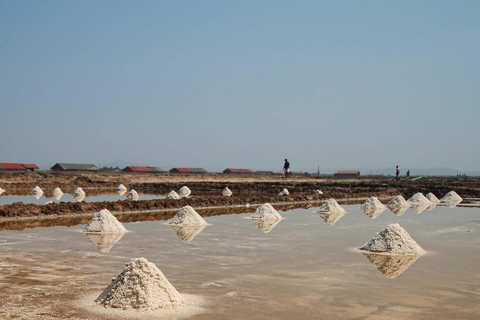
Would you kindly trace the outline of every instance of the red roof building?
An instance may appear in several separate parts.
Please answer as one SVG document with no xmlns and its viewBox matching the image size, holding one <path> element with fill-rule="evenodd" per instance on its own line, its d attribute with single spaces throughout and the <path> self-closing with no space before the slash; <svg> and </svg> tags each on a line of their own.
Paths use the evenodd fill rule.
<svg viewBox="0 0 480 320">
<path fill-rule="evenodd" d="M 175 174 L 206 174 L 207 172 L 205 169 L 201 168 L 187 168 L 175 167 L 177 168 L 173 168 L 168 172 Z"/>
<path fill-rule="evenodd" d="M 240 169 L 232 168 L 228 168 L 224 170 L 223 173 L 228 174 L 252 174 L 254 173 L 253 170 L 249 169 Z"/>
<path fill-rule="evenodd" d="M 28 164 L 22 163 L 21 165 L 26 169 L 30 171 L 38 170 L 40 168 L 35 164 Z"/>
<path fill-rule="evenodd" d="M 158 167 L 138 166 L 127 166 L 121 171 L 127 172 L 146 173 L 166 173 L 166 171 Z"/>
<path fill-rule="evenodd" d="M 19 163 L 0 163 L 0 170 L 17 170 L 24 171 L 27 169 Z"/>
</svg>

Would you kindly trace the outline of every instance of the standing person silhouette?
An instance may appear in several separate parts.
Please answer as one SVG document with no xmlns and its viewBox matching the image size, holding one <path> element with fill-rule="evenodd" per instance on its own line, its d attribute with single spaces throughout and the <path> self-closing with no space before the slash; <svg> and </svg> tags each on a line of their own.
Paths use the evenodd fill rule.
<svg viewBox="0 0 480 320">
<path fill-rule="evenodd" d="M 283 168 L 284 172 L 284 177 L 287 178 L 289 174 L 290 168 L 290 164 L 286 158 L 284 164 Z"/>
<path fill-rule="evenodd" d="M 396 167 L 396 180 L 399 180 L 400 178 L 400 170 L 398 164 Z"/>
</svg>

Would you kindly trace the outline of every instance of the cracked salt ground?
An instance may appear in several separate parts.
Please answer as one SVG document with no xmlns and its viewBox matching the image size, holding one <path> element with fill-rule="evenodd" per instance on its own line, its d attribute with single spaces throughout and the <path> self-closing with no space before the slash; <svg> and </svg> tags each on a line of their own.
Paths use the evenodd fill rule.
<svg viewBox="0 0 480 320">
<path fill-rule="evenodd" d="M 326 319 L 452 319 L 479 319 L 478 289 L 480 257 L 480 225 L 478 221 L 478 209 L 440 206 L 419 215 L 408 209 L 401 217 L 388 210 L 372 220 L 361 211 L 360 206 L 339 204 L 348 212 L 336 225 L 327 225 L 321 216 L 312 213 L 320 208 L 298 209 L 278 212 L 284 219 L 269 233 L 260 232 L 250 218 L 252 213 L 224 215 L 204 217 L 209 225 L 188 242 L 181 241 L 166 221 L 149 221 L 123 224 L 129 231 L 106 253 L 101 253 L 81 231 L 85 224 L 69 227 L 34 228 L 21 231 L 0 231 L 2 262 L 0 266 L 0 319 L 98 319 L 102 320 L 125 319 L 311 319 L 312 315 Z M 136 257 L 144 257 L 157 266 L 186 302 L 190 302 L 186 308 L 166 308 L 163 312 L 105 308 L 94 301 L 123 269 L 125 263 Z M 428 253 L 417 258 L 392 256 L 365 256 L 356 250 L 386 226 L 397 223 Z"/>
</svg>

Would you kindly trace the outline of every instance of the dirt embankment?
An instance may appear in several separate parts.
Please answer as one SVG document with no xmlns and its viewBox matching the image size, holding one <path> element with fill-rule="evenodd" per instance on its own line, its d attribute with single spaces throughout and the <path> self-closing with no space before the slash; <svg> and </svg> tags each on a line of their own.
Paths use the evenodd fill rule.
<svg viewBox="0 0 480 320">
<path fill-rule="evenodd" d="M 279 177 L 216 175 L 157 175 L 110 173 L 69 173 L 47 172 L 22 172 L 18 173 L 0 173 L 0 187 L 7 190 L 6 194 L 28 194 L 37 184 L 49 195 L 57 186 L 66 192 L 71 192 L 78 187 L 84 188 L 88 195 L 102 194 L 115 192 L 115 187 L 122 183 L 129 189 L 134 189 L 141 193 L 150 193 L 165 194 L 186 185 L 192 190 L 192 198 L 176 200 L 167 199 L 155 200 L 83 203 L 55 203 L 44 205 L 18 203 L 0 206 L 0 217 L 25 217 L 90 213 L 106 208 L 113 212 L 145 212 L 157 210 L 175 210 L 187 204 L 196 208 L 215 207 L 229 207 L 248 204 L 277 203 L 291 203 L 320 202 L 329 198 L 341 199 L 366 198 L 372 196 L 384 198 L 401 194 L 407 198 L 418 192 L 426 193 L 431 192 L 440 197 L 453 189 L 464 198 L 473 197 L 480 197 L 480 178 L 457 179 L 451 178 L 438 178 L 414 180 L 397 180 L 390 178 L 369 179 L 365 178 L 353 179 L 320 179 L 313 177 L 293 177 L 286 179 Z M 233 197 L 221 197 L 221 190 L 227 186 L 233 193 Z M 277 196 L 284 187 L 290 191 L 290 196 Z M 314 190 L 321 190 L 323 195 L 316 195 Z"/>
</svg>

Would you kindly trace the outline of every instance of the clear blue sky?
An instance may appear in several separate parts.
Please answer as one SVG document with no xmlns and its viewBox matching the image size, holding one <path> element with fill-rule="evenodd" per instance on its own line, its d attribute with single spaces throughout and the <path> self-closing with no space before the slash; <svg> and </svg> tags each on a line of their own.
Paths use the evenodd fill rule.
<svg viewBox="0 0 480 320">
<path fill-rule="evenodd" d="M 352 169 L 367 167 L 448 167 L 463 171 L 478 170 L 480 166 L 480 1 L 112 1 L 0 1 L 0 162 L 32 162 L 43 165 L 65 162 L 105 164 L 119 159 L 148 165 L 204 167 L 208 170 L 222 170 L 227 167 L 281 171 L 284 158 L 289 158 L 293 170 Z"/>
</svg>

